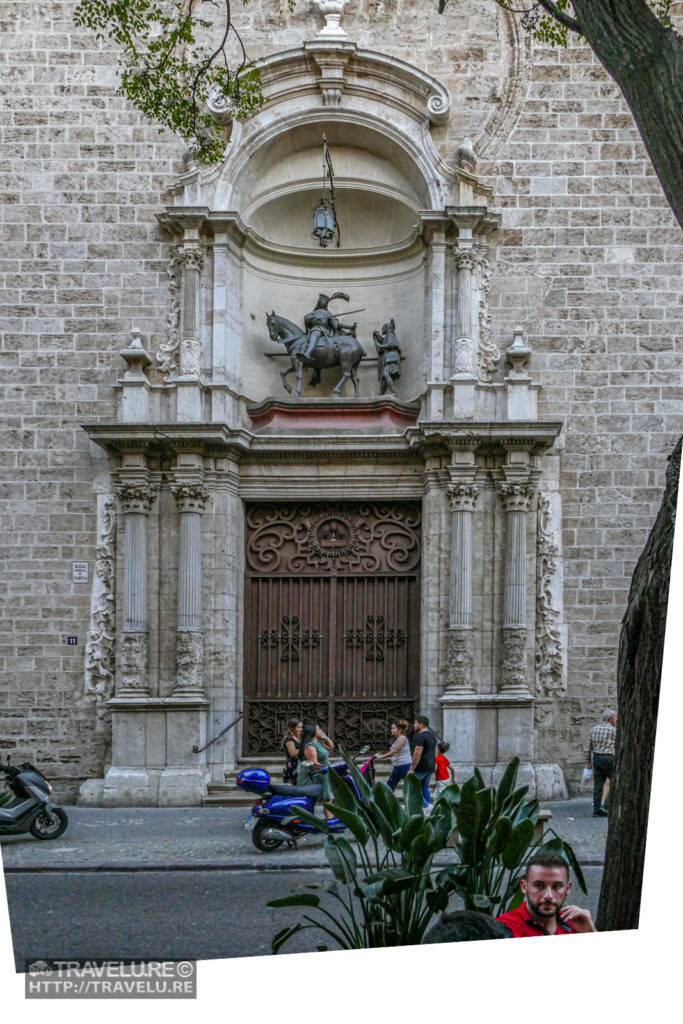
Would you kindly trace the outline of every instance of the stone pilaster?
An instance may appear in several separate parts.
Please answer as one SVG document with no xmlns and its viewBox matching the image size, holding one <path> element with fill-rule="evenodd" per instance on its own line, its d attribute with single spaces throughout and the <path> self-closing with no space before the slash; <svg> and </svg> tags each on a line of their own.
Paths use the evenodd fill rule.
<svg viewBox="0 0 683 1024">
<path fill-rule="evenodd" d="M 465 248 L 457 246 L 452 250 L 456 269 L 457 291 L 457 298 L 455 328 L 455 336 L 453 344 L 453 377 L 468 380 L 475 377 L 475 347 L 473 323 L 474 311 L 473 293 L 475 262 L 475 255 L 469 246 Z"/>
<path fill-rule="evenodd" d="M 460 482 L 449 485 L 447 489 L 452 514 L 451 535 L 451 564 L 449 602 L 449 629 L 447 659 L 447 689 L 472 692 L 473 640 L 472 627 L 473 531 L 472 527 L 473 515 L 478 488 L 473 482 Z"/>
<path fill-rule="evenodd" d="M 535 490 L 531 483 L 505 483 L 499 485 L 499 490 L 506 516 L 506 538 L 504 592 L 503 656 L 501 692 L 529 693 L 527 682 L 527 619 L 526 596 L 526 537 L 527 517 Z"/>
<path fill-rule="evenodd" d="M 208 499 L 208 492 L 202 484 L 177 484 L 172 487 L 179 513 L 178 595 L 176 637 L 176 677 L 174 696 L 203 697 L 202 673 L 203 659 L 202 609 L 201 604 L 202 580 L 202 547 L 201 516 Z"/>
<path fill-rule="evenodd" d="M 145 696 L 149 694 L 148 664 L 147 518 L 157 494 L 156 488 L 143 484 L 121 484 L 116 491 L 125 520 L 123 618 L 123 624 L 116 692 L 120 694 Z"/>
<path fill-rule="evenodd" d="M 179 374 L 177 380 L 177 418 L 179 422 L 198 422 L 202 420 L 201 343 L 200 317 L 201 273 L 205 259 L 203 251 L 196 243 L 184 246 L 179 255 L 182 268 L 182 315 L 179 354 Z"/>
</svg>

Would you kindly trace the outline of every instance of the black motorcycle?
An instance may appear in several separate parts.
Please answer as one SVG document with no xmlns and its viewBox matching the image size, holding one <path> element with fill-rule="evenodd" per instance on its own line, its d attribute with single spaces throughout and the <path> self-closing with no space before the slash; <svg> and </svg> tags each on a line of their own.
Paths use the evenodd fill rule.
<svg viewBox="0 0 683 1024">
<path fill-rule="evenodd" d="M 32 765 L 27 762 L 18 767 L 10 765 L 8 756 L 6 764 L 0 763 L 0 774 L 5 774 L 6 784 L 12 795 L 10 799 L 0 804 L 0 836 L 19 834 L 30 832 L 35 838 L 43 840 L 54 839 L 62 835 L 68 824 L 68 816 L 62 808 L 53 804 L 51 799 L 52 787 L 44 775 Z"/>
</svg>

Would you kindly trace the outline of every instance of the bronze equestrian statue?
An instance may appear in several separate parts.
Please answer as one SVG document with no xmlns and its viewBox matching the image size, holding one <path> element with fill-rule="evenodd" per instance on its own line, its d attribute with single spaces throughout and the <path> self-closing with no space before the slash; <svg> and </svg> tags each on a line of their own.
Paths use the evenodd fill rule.
<svg viewBox="0 0 683 1024">
<path fill-rule="evenodd" d="M 271 340 L 284 344 L 290 357 L 291 366 L 280 372 L 283 385 L 290 394 L 292 389 L 286 378 L 294 371 L 297 381 L 296 396 L 301 396 L 303 366 L 311 366 L 315 372 L 310 383 L 315 384 L 320 381 L 320 370 L 340 366 L 343 372 L 342 376 L 332 394 L 338 397 L 343 386 L 349 378 L 354 382 L 355 397 L 359 397 L 359 384 L 356 370 L 365 353 L 356 336 L 357 324 L 349 325 L 342 324 L 327 308 L 329 302 L 336 298 L 350 299 L 345 293 L 336 293 L 330 296 L 319 294 L 315 309 L 304 317 L 305 330 L 283 317 L 276 315 L 274 311 L 265 314 Z"/>
</svg>

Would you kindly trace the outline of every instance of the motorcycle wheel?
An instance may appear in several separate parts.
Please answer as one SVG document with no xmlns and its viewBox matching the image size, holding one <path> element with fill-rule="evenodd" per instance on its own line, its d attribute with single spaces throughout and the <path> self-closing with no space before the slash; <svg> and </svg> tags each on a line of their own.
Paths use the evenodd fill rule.
<svg viewBox="0 0 683 1024">
<path fill-rule="evenodd" d="M 264 832 L 269 826 L 268 822 L 261 820 L 256 823 L 251 833 L 252 840 L 257 849 L 263 852 L 272 852 L 279 848 L 285 840 L 282 839 L 265 837 Z"/>
<path fill-rule="evenodd" d="M 50 815 L 44 810 L 39 813 L 31 824 L 30 829 L 31 834 L 36 838 L 42 840 L 47 840 L 54 839 L 62 835 L 68 825 L 68 815 L 60 808 L 53 808 L 52 815 Z"/>
</svg>

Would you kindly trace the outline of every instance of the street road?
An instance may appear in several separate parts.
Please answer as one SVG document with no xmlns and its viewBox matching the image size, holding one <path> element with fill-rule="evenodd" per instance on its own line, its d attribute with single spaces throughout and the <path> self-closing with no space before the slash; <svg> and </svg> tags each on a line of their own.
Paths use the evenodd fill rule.
<svg viewBox="0 0 683 1024">
<path fill-rule="evenodd" d="M 221 870 L 117 872 L 7 872 L 5 877 L 17 971 L 25 970 L 25 959 L 135 958 L 148 959 L 215 959 L 269 954 L 272 936 L 299 917 L 297 909 L 272 910 L 266 907 L 267 900 L 288 895 L 298 886 L 330 880 L 329 870 Z M 590 908 L 595 916 L 602 868 L 593 867 L 584 869 L 589 889 L 588 899 L 576 887 L 568 901 Z M 291 952 L 315 950 L 318 941 L 325 941 L 321 933 L 309 931 L 298 936 L 287 947 Z"/>
</svg>

